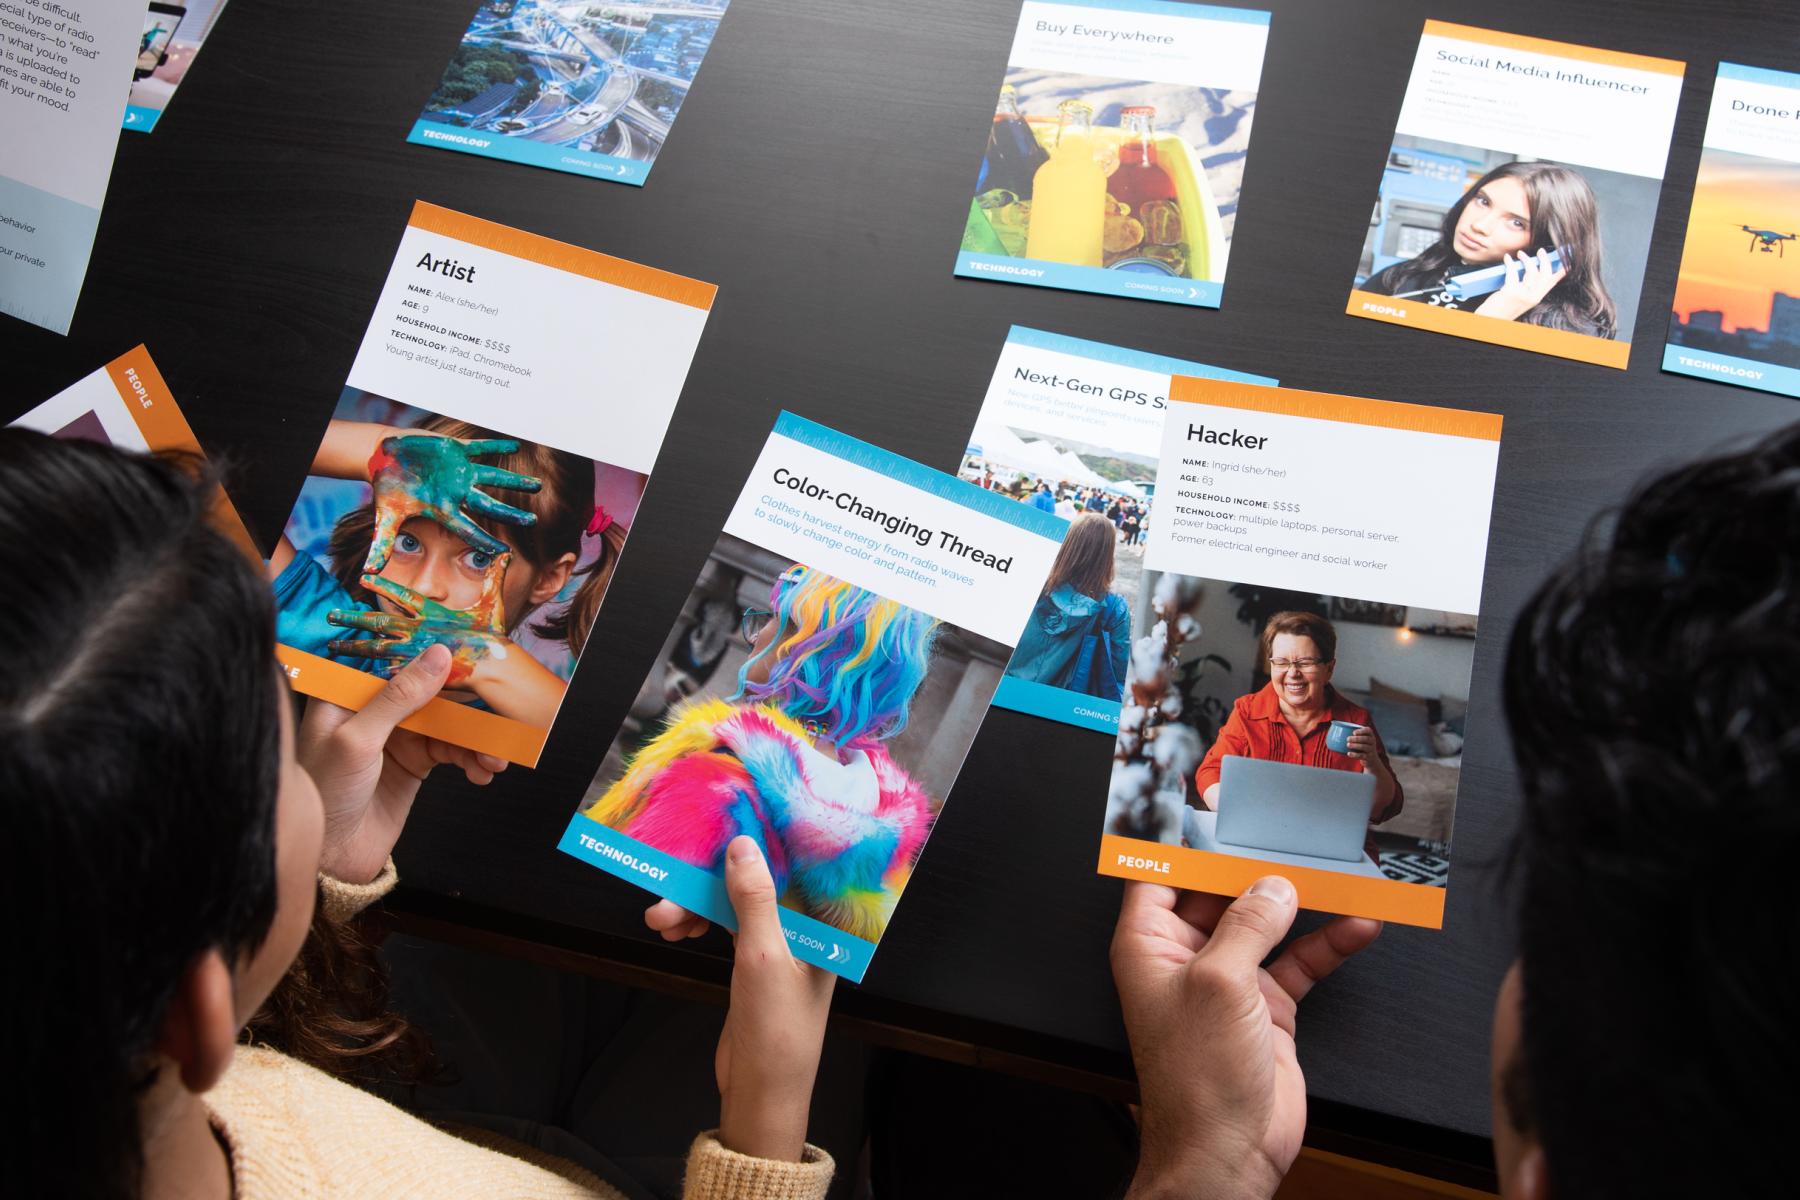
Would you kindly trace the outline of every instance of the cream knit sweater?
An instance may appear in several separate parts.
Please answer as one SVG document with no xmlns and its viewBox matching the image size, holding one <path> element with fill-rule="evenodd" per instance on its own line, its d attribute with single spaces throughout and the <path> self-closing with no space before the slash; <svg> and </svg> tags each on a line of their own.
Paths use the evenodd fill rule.
<svg viewBox="0 0 1800 1200">
<path fill-rule="evenodd" d="M 624 1200 L 619 1192 L 574 1164 L 514 1146 L 512 1155 L 489 1149 L 436 1128 L 371 1095 L 268 1048 L 241 1045 L 221 1083 L 205 1095 L 215 1128 L 230 1151 L 236 1200 L 335 1200 L 340 1197 L 511 1200 Z M 795 1163 L 753 1158 L 725 1149 L 711 1133 L 701 1133 L 690 1148 L 684 1190 L 686 1200 L 823 1200 L 835 1167 L 829 1155 L 809 1144 L 804 1161 Z M 325 912 L 342 920 L 391 890 L 397 878 L 391 861 L 374 883 L 357 887 L 322 878 Z"/>
</svg>

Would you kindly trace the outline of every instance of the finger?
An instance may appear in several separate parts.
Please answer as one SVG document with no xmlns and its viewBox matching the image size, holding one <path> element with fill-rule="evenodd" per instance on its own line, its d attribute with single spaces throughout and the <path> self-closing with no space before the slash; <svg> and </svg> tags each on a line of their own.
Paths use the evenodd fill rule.
<svg viewBox="0 0 1800 1200">
<path fill-rule="evenodd" d="M 1339 967 L 1349 958 L 1374 942 L 1382 928 L 1381 922 L 1359 917 L 1338 917 L 1290 944 L 1267 970 L 1270 976 L 1297 1003 L 1305 997 L 1314 985 Z"/>
<path fill-rule="evenodd" d="M 475 485 L 482 486 L 495 486 L 534 493 L 541 490 L 542 482 L 538 477 L 484 464 L 474 464 L 472 468 L 472 478 Z"/>
<path fill-rule="evenodd" d="M 391 555 L 393 544 L 402 523 L 402 514 L 392 508 L 377 503 L 375 511 L 375 526 L 363 568 L 364 573 L 377 573 L 385 567 Z"/>
<path fill-rule="evenodd" d="M 645 913 L 645 920 L 648 927 L 656 931 L 667 941 L 676 941 L 700 936 L 710 929 L 710 922 L 669 900 L 664 899 L 649 907 Z"/>
<path fill-rule="evenodd" d="M 391 614 L 356 610 L 333 609 L 327 613 L 327 622 L 331 625 L 383 634 L 404 632 L 401 626 L 404 619 Z"/>
<path fill-rule="evenodd" d="M 1211 935 L 1231 901 L 1231 897 L 1201 892 L 1189 892 L 1182 894 L 1175 907 L 1175 912 L 1184 922 L 1205 934 Z"/>
<path fill-rule="evenodd" d="M 480 491 L 472 490 L 464 498 L 464 508 L 480 515 L 522 526 L 535 525 L 537 518 L 535 514 L 497 500 Z"/>
<path fill-rule="evenodd" d="M 1145 922 L 1155 920 L 1157 911 L 1175 911 L 1180 894 L 1173 887 L 1144 881 L 1128 880 L 1124 886 L 1117 925 L 1119 929 L 1140 926 Z"/>
<path fill-rule="evenodd" d="M 417 650 L 407 642 L 384 641 L 372 639 L 334 639 L 327 644 L 332 653 L 350 657 L 383 660 L 403 660 L 412 658 Z M 390 664 L 391 669 L 383 674 L 399 669 L 401 662 L 395 661 Z"/>
<path fill-rule="evenodd" d="M 1205 944 L 1205 933 L 1178 917 L 1180 906 L 1187 897 L 1169 886 L 1141 881 L 1127 881 L 1110 950 L 1116 973 L 1121 962 L 1148 953 L 1160 958 L 1166 955 L 1168 943 L 1179 944 L 1190 956 Z"/>
<path fill-rule="evenodd" d="M 476 758 L 480 765 L 495 774 L 504 772 L 509 765 L 509 761 L 499 756 L 483 753 L 477 753 Z"/>
<path fill-rule="evenodd" d="M 740 834 L 731 841 L 726 853 L 725 878 L 727 894 L 738 920 L 738 952 L 741 957 L 748 952 L 784 959 L 789 957 L 786 940 L 779 923 L 776 894 L 772 878 L 761 849 L 752 838 Z"/>
<path fill-rule="evenodd" d="M 424 598 L 406 586 L 377 575 L 364 574 L 360 581 L 364 588 L 386 598 L 400 606 L 413 616 L 409 619 L 416 620 L 421 609 Z"/>
<path fill-rule="evenodd" d="M 472 439 L 462 443 L 465 454 L 471 456 L 516 453 L 520 447 L 519 441 L 511 439 Z"/>
<path fill-rule="evenodd" d="M 1293 884 L 1279 876 L 1266 876 L 1253 884 L 1225 910 L 1205 948 L 1196 957 L 1196 963 L 1205 960 L 1214 965 L 1222 964 L 1232 974 L 1253 972 L 1288 932 L 1297 911 L 1297 896 Z"/>
<path fill-rule="evenodd" d="M 465 512 L 457 511 L 443 517 L 442 522 L 447 529 L 472 547 L 485 553 L 497 556 L 508 552 L 506 544 L 476 524 Z M 480 493 L 470 493 L 464 503 L 470 507 L 475 506 L 470 503 Z"/>
<path fill-rule="evenodd" d="M 421 709 L 438 694 L 450 672 L 452 656 L 447 648 L 434 644 L 393 675 L 383 687 L 344 727 L 346 732 L 377 745 L 385 745 L 398 724 Z"/>
</svg>

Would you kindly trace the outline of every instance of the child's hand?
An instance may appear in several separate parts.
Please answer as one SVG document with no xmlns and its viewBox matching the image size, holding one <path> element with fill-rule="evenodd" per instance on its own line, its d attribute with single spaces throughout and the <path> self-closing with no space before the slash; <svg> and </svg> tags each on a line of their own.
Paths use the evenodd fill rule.
<svg viewBox="0 0 1800 1200">
<path fill-rule="evenodd" d="M 483 484 L 534 493 L 542 487 L 539 478 L 472 461 L 475 456 L 517 452 L 520 443 L 508 438 L 464 441 L 436 435 L 407 435 L 384 437 L 368 462 L 368 474 L 373 490 L 376 526 L 363 570 L 372 574 L 384 569 L 401 525 L 413 516 L 427 515 L 474 547 L 494 556 L 507 552 L 507 546 L 474 523 L 468 512 L 523 526 L 535 524 L 536 514 L 507 505 L 477 489 Z"/>
<path fill-rule="evenodd" d="M 332 652 L 348 656 L 393 660 L 392 668 L 382 673 L 390 675 L 433 645 L 442 645 L 451 653 L 451 665 L 445 687 L 464 683 L 489 654 L 505 654 L 511 643 L 505 638 L 499 583 L 503 576 L 507 556 L 503 553 L 490 567 L 481 598 L 471 610 L 454 610 L 409 588 L 376 575 L 363 575 L 361 584 L 402 608 L 406 615 L 331 609 L 326 618 L 331 625 L 374 632 L 379 639 L 346 639 L 329 642 Z"/>
<path fill-rule="evenodd" d="M 726 848 L 725 885 L 738 920 L 730 1005 L 715 1062 L 722 1100 L 719 1140 L 727 1149 L 756 1157 L 792 1161 L 802 1160 L 811 1098 L 836 976 L 793 959 L 779 921 L 777 899 L 770 872 L 755 841 L 740 835 Z"/>
<path fill-rule="evenodd" d="M 309 701 L 295 741 L 297 758 L 317 784 L 326 816 L 320 870 L 336 879 L 359 885 L 378 876 L 400 835 L 421 782 L 440 763 L 460 769 L 472 784 L 485 785 L 508 764 L 502 759 L 453 745 L 397 727 L 437 695 L 449 672 L 449 656 L 442 651 L 422 656 L 400 672 L 360 711 L 353 712 L 319 700 Z"/>
</svg>

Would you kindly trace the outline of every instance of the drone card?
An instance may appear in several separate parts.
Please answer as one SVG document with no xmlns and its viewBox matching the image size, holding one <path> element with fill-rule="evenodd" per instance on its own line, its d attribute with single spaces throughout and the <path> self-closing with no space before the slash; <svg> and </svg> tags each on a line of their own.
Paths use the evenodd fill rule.
<svg viewBox="0 0 1800 1200">
<path fill-rule="evenodd" d="M 1724 63 L 1718 69 L 1662 364 L 1664 370 L 1800 398 L 1800 74 Z"/>
<path fill-rule="evenodd" d="M 1347 306 L 1349 315 L 1616 368 L 1626 368 L 1685 63 L 1433 21 L 1426 21 Z"/>
</svg>

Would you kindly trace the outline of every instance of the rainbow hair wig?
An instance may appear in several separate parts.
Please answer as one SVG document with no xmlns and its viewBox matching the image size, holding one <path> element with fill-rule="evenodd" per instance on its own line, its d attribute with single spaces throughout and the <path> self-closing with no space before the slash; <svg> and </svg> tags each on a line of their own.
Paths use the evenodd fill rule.
<svg viewBox="0 0 1800 1200">
<path fill-rule="evenodd" d="M 771 703 L 797 721 L 822 724 L 824 736 L 840 745 L 887 741 L 907 725 L 910 703 L 926 675 L 939 620 L 803 565 L 795 565 L 776 579 L 769 603 L 781 634 L 740 669 L 737 694 L 730 699 Z M 752 664 L 773 655 L 766 682 L 756 683 L 747 678 Z"/>
</svg>

